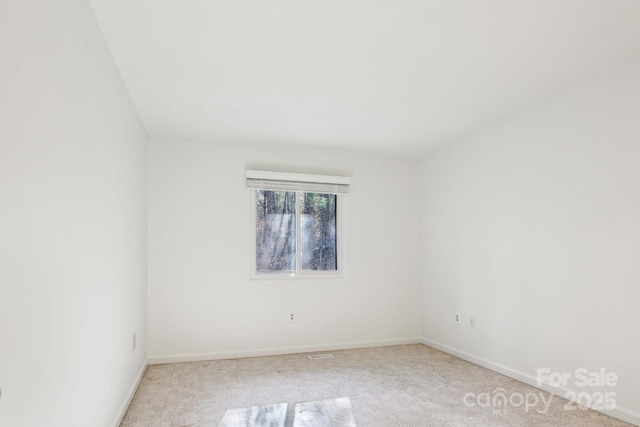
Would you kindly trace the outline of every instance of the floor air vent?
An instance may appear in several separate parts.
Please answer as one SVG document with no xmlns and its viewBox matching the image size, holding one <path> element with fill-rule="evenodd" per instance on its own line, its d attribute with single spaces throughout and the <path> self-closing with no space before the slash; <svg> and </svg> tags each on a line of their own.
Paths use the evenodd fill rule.
<svg viewBox="0 0 640 427">
<path fill-rule="evenodd" d="M 314 354 L 308 355 L 309 359 L 325 359 L 334 358 L 334 355 L 330 353 L 326 353 L 322 354 Z"/>
</svg>

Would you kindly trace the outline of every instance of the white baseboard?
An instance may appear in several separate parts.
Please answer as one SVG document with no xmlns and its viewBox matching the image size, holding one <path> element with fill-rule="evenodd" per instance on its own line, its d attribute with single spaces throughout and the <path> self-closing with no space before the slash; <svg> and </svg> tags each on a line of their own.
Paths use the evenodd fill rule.
<svg viewBox="0 0 640 427">
<path fill-rule="evenodd" d="M 545 383 L 538 387 L 538 379 L 532 376 L 515 370 L 508 367 L 473 355 L 434 341 L 427 339 L 422 339 L 421 342 L 428 346 L 442 351 L 506 376 L 564 398 L 565 394 L 571 390 Z M 613 410 L 599 412 L 619 419 L 640 427 L 640 414 L 636 412 L 618 406 Z"/>
<path fill-rule="evenodd" d="M 143 377 L 149 362 L 144 361 L 142 365 L 134 382 L 130 388 L 128 393 L 121 407 L 115 422 L 113 425 L 116 427 L 119 427 L 135 394 Z"/>
<path fill-rule="evenodd" d="M 256 349 L 233 352 L 224 352 L 162 356 L 154 356 L 148 358 L 148 364 L 151 365 L 171 363 L 240 358 L 305 353 L 323 351 L 343 350 L 361 348 L 378 347 L 396 345 L 423 343 L 423 340 L 419 338 L 405 338 L 401 339 L 380 340 L 346 343 L 333 343 L 329 344 L 295 347 L 287 347 L 263 349 Z"/>
</svg>

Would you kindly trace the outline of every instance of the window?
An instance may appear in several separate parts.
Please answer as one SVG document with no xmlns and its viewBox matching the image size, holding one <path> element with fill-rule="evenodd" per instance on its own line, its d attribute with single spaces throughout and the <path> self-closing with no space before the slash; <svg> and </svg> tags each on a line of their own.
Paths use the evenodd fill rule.
<svg viewBox="0 0 640 427">
<path fill-rule="evenodd" d="M 278 275 L 299 276 L 340 275 L 342 268 L 341 206 L 342 196 L 348 189 L 349 178 L 312 175 L 290 174 L 256 171 L 247 171 L 247 185 L 252 191 L 252 208 L 255 212 L 254 221 L 254 274 L 259 277 L 273 277 Z"/>
<path fill-rule="evenodd" d="M 337 252 L 337 196 L 333 194 L 263 190 L 256 190 L 256 273 L 295 273 L 298 265 L 302 271 L 338 271 Z"/>
</svg>

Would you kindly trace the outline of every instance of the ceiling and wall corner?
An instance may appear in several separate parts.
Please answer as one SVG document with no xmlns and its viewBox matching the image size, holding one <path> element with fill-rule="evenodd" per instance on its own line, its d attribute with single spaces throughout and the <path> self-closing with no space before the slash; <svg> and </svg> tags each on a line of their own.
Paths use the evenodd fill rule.
<svg viewBox="0 0 640 427">
<path fill-rule="evenodd" d="M 640 2 L 633 0 L 547 0 L 462 2 L 429 0 L 257 1 L 90 0 L 98 20 L 134 102 L 149 134 L 230 143 L 280 143 L 354 148 L 406 155 L 421 155 L 442 144 L 461 139 L 529 105 L 547 100 L 567 89 L 615 69 L 640 53 Z"/>
</svg>

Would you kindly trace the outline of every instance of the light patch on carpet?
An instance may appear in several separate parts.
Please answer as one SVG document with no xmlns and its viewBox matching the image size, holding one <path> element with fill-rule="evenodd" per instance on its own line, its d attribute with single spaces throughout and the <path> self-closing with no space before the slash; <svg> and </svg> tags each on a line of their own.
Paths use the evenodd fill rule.
<svg viewBox="0 0 640 427">
<path fill-rule="evenodd" d="M 221 422 L 219 427 L 284 427 L 287 413 L 287 403 L 273 404 L 274 405 L 255 406 L 246 408 L 232 409 L 227 410 Z"/>
<path fill-rule="evenodd" d="M 320 401 L 297 403 L 295 406 L 293 427 L 356 427 L 349 397 L 338 398 Z"/>
</svg>

